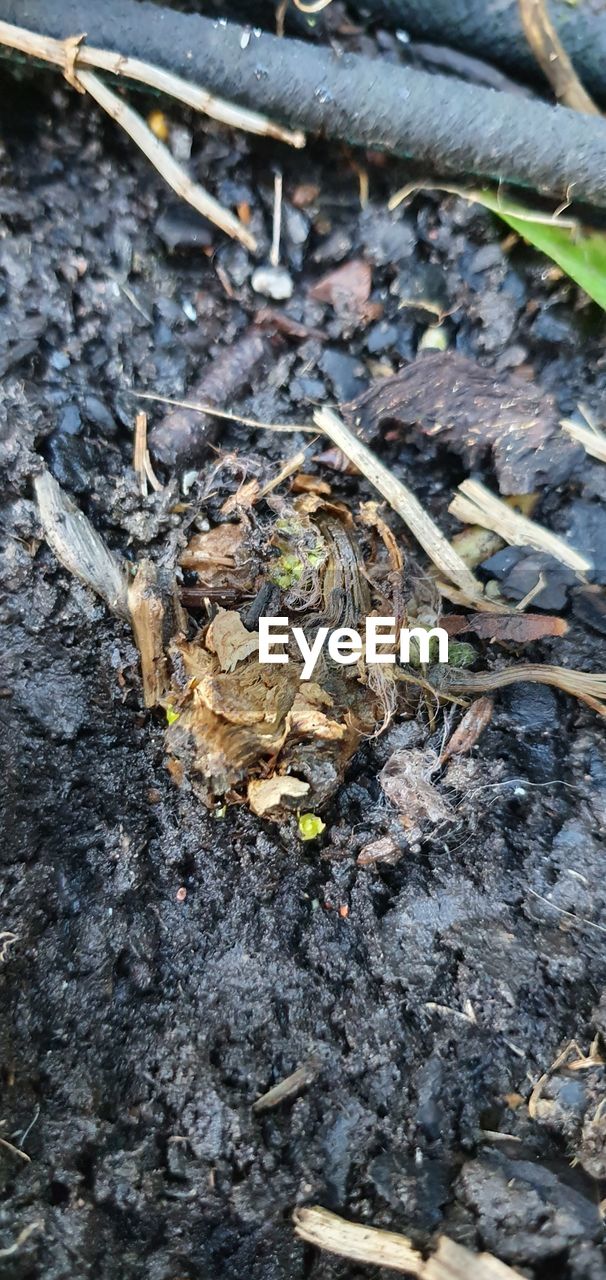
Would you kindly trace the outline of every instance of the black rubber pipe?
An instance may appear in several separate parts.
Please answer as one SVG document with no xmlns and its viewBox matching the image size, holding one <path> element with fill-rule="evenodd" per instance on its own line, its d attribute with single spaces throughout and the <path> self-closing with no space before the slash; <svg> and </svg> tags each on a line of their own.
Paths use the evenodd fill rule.
<svg viewBox="0 0 606 1280">
<path fill-rule="evenodd" d="M 384 27 L 403 31 L 415 41 L 425 41 L 439 47 L 449 47 L 497 67 L 517 77 L 549 87 L 528 44 L 520 18 L 518 0 L 419 0 L 348 0 L 347 8 L 357 21 L 367 26 L 374 22 Z M 547 0 L 549 14 L 580 79 L 594 98 L 606 105 L 606 0 Z M 275 31 L 276 0 L 205 0 L 227 17 L 259 22 L 270 31 Z M 287 29 L 315 41 L 330 30 L 330 9 L 325 9 L 313 17 L 313 28 L 302 12 L 291 4 L 286 13 Z"/>
<path fill-rule="evenodd" d="M 0 0 L 0 18 L 58 38 L 86 31 L 88 42 L 159 64 L 234 101 L 266 112 L 280 121 L 358 145 L 392 152 L 415 160 L 435 174 L 469 174 L 524 185 L 559 199 L 568 197 L 606 208 L 606 121 L 458 81 L 356 55 L 338 55 L 334 50 L 264 33 L 244 32 L 241 27 L 132 0 Z"/>
<path fill-rule="evenodd" d="M 403 29 L 412 36 L 455 48 L 495 64 L 512 73 L 536 79 L 542 78 L 523 31 L 519 13 L 518 0 L 501 0 L 497 3 L 489 3 L 485 0 L 350 0 L 350 7 L 361 19 L 376 18 L 390 27 Z M 550 0 L 548 10 L 564 46 L 585 88 L 597 99 L 606 102 L 606 0 L 582 0 L 574 5 L 568 0 Z M 268 0 L 267 9 L 271 7 L 273 0 Z"/>
</svg>

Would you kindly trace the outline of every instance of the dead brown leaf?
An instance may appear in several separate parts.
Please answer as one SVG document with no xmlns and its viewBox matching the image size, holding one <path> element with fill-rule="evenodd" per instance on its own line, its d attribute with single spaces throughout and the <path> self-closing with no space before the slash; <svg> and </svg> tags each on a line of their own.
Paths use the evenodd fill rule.
<svg viewBox="0 0 606 1280">
<path fill-rule="evenodd" d="M 461 456 L 470 469 L 478 466 L 490 456 L 498 478 L 500 491 L 505 494 L 527 494 L 544 484 L 555 486 L 566 480 L 582 455 L 582 449 L 560 430 L 560 416 L 553 396 L 534 384 L 499 375 L 455 352 L 440 352 L 420 357 L 391 377 L 385 378 L 341 409 L 352 427 L 361 428 L 362 436 L 369 439 L 387 424 L 414 428 L 446 445 Z"/>
<path fill-rule="evenodd" d="M 219 525 L 206 532 L 194 534 L 180 558 L 180 568 L 197 574 L 197 586 L 183 589 L 182 597 L 185 604 L 202 605 L 204 597 L 219 601 L 224 605 L 240 599 L 252 592 L 257 566 L 248 541 L 248 528 L 244 521 Z"/>
<path fill-rule="evenodd" d="M 331 719 L 321 710 L 322 706 L 332 706 L 332 698 L 315 683 L 310 682 L 302 685 L 294 700 L 289 717 L 290 731 L 305 736 L 329 741 L 343 739 L 347 732 L 346 726 Z"/>
<path fill-rule="evenodd" d="M 303 339 L 314 338 L 320 341 L 325 341 L 327 336 L 322 330 L 305 325 L 297 321 L 285 312 L 278 309 L 267 306 L 261 308 L 255 313 L 254 320 L 256 325 L 263 328 L 269 328 L 289 336 Z"/>
<path fill-rule="evenodd" d="M 331 487 L 329 483 L 314 475 L 300 472 L 294 478 L 291 487 L 292 493 L 312 493 L 326 496 L 331 494 Z"/>
<path fill-rule="evenodd" d="M 358 468 L 350 461 L 342 450 L 335 447 L 331 447 L 315 455 L 315 462 L 328 466 L 333 470 L 341 473 L 350 475 L 359 474 Z"/>
<path fill-rule="evenodd" d="M 316 301 L 330 304 L 338 314 L 345 316 L 361 316 L 365 311 L 372 285 L 372 275 L 370 265 L 361 259 L 353 259 L 323 276 L 310 290 L 310 297 Z"/>
<path fill-rule="evenodd" d="M 399 573 L 404 567 L 404 559 L 401 549 L 393 532 L 379 512 L 379 505 L 375 500 L 360 505 L 360 517 L 363 524 L 376 529 L 383 542 L 388 555 L 391 568 Z"/>
</svg>

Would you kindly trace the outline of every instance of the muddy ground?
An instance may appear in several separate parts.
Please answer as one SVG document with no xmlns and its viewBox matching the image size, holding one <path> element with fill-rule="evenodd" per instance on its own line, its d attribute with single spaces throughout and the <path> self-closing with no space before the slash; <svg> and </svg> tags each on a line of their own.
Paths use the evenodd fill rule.
<svg viewBox="0 0 606 1280">
<path fill-rule="evenodd" d="M 370 840 L 402 829 L 378 788 L 377 773 L 394 747 L 428 740 L 423 722 L 398 723 L 362 749 L 327 814 L 324 837 L 311 845 L 235 806 L 219 819 L 173 785 L 165 769 L 162 719 L 142 710 L 139 670 L 130 632 L 60 568 L 40 537 L 30 480 L 43 458 L 114 547 L 157 554 L 182 516 L 171 514 L 177 492 L 141 500 L 131 466 L 134 385 L 177 396 L 267 301 L 250 291 L 251 261 L 210 228 L 198 229 L 133 149 L 90 105 L 46 75 L 34 83 L 3 78 L 0 208 L 0 365 L 3 377 L 2 792 L 6 812 L 0 929 L 17 935 L 2 948 L 2 1136 L 31 1158 L 0 1147 L 0 1250 L 37 1224 L 4 1264 L 7 1277 L 324 1279 L 373 1275 L 295 1242 L 290 1217 L 296 1203 L 320 1203 L 355 1219 L 409 1232 L 423 1247 L 439 1229 L 475 1249 L 488 1249 L 534 1280 L 594 1280 L 605 1275 L 599 1206 L 606 1169 L 603 1067 L 553 1071 L 532 1117 L 527 1105 L 534 1084 L 573 1038 L 572 1061 L 606 1030 L 605 884 L 606 754 L 602 724 L 592 712 L 548 689 L 523 686 L 498 696 L 492 724 L 460 772 L 452 825 L 406 849 L 397 866 L 362 868 L 355 857 Z M 274 165 L 283 167 L 286 200 L 285 259 L 296 285 L 289 313 L 323 337 L 272 336 L 272 353 L 241 406 L 264 419 L 300 418 L 310 404 L 349 398 L 367 384 L 378 363 L 396 368 L 414 355 L 432 316 L 400 305 L 412 275 L 439 296 L 449 345 L 501 371 L 513 369 L 555 393 L 564 414 L 582 401 L 599 413 L 606 386 L 601 313 L 527 248 L 503 248 L 504 231 L 486 214 L 438 194 L 420 196 L 394 221 L 385 214 L 386 197 L 406 175 L 402 167 L 369 159 L 370 205 L 361 211 L 357 175 L 345 150 L 314 145 L 300 154 L 210 128 L 174 111 L 194 168 L 228 204 L 249 204 L 256 231 L 269 243 Z M 370 261 L 382 318 L 352 325 L 306 295 L 310 282 L 352 256 Z M 410 436 L 376 446 L 441 518 L 462 464 Z M 562 532 L 605 498 L 605 468 L 587 462 L 573 483 L 547 498 L 542 513 Z M 569 635 L 531 650 L 532 658 L 604 669 L 604 636 L 573 618 Z M 251 470 L 287 455 L 294 440 L 233 427 L 221 433 L 221 446 L 245 453 Z M 261 1116 L 250 1110 L 256 1097 L 312 1056 L 318 1061 L 316 1080 L 295 1100 Z M 336 477 L 334 491 L 353 501 L 372 494 L 356 478 Z M 319 188 L 308 205 L 295 210 L 291 199 L 303 182 Z"/>
</svg>

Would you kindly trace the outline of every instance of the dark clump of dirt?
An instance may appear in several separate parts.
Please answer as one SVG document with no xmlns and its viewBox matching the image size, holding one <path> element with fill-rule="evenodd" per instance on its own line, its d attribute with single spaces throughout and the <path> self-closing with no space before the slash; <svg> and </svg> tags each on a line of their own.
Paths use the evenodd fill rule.
<svg viewBox="0 0 606 1280">
<path fill-rule="evenodd" d="M 295 1204 L 316 1202 L 356 1220 L 407 1232 L 424 1248 L 435 1231 L 494 1254 L 536 1280 L 597 1280 L 605 1274 L 599 1205 L 605 1169 L 602 1039 L 606 1034 L 605 748 L 602 723 L 589 709 L 547 688 L 521 686 L 497 696 L 492 720 L 471 756 L 449 763 L 450 819 L 409 842 L 377 778 L 395 750 L 441 747 L 445 724 L 412 720 L 363 745 L 327 812 L 324 836 L 311 843 L 236 806 L 212 813 L 167 776 L 161 718 L 144 712 L 137 655 L 129 630 L 61 569 L 42 540 L 30 481 L 43 460 L 114 548 L 157 556 L 185 517 L 176 507 L 207 492 L 211 517 L 242 476 L 224 469 L 213 489 L 217 455 L 207 452 L 188 495 L 158 462 L 165 489 L 142 500 L 132 466 L 133 386 L 180 398 L 208 363 L 243 335 L 266 300 L 251 291 L 248 255 L 210 228 L 192 230 L 141 157 L 81 99 L 45 76 L 36 82 L 3 80 L 0 209 L 0 365 L 4 374 L 1 734 L 4 832 L 0 949 L 2 1090 L 0 1244 L 7 1277 L 214 1277 L 259 1280 L 373 1276 L 294 1240 L 291 1216 Z M 526 248 L 503 249 L 503 231 L 486 215 L 450 198 L 418 195 L 401 218 L 385 213 L 386 196 L 402 176 L 369 157 L 371 205 L 360 210 L 357 172 L 345 152 L 310 146 L 303 158 L 183 116 L 179 121 L 192 169 L 229 205 L 248 206 L 260 243 L 269 245 L 275 163 L 284 170 L 285 218 L 282 254 L 295 286 L 279 324 L 264 319 L 270 353 L 237 407 L 264 420 L 301 420 L 313 402 L 353 399 L 375 377 L 413 358 L 439 310 L 449 347 L 501 374 L 514 369 L 546 390 L 566 415 L 581 401 L 597 411 L 606 381 L 602 317 Z M 444 449 L 410 434 L 374 441 L 377 450 L 451 532 L 446 508 L 462 464 Z M 560 532 L 604 498 L 600 464 L 587 462 L 542 508 Z M 356 315 L 310 296 L 312 285 L 347 260 L 371 266 L 371 294 Z M 306 441 L 227 424 L 217 441 L 245 461 L 247 478 Z M 566 637 L 541 644 L 541 659 L 588 670 L 604 668 L 603 638 L 579 616 Z M 316 1074 L 299 1096 L 263 1113 L 251 1110 L 257 1096 L 312 1058 Z M 365 481 L 337 471 L 334 491 L 349 501 L 374 497 Z M 401 856 L 364 865 L 363 851 L 379 840 Z"/>
</svg>

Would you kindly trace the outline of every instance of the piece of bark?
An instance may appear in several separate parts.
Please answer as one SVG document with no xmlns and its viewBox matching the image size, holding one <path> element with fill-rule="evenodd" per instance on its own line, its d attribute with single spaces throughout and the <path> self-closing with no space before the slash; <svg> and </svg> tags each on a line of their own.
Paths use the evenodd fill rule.
<svg viewBox="0 0 606 1280">
<path fill-rule="evenodd" d="M 582 450 L 561 431 L 556 403 L 552 395 L 538 386 L 501 376 L 456 353 L 442 352 L 420 357 L 391 377 L 383 379 L 349 404 L 342 406 L 342 413 L 363 438 L 370 439 L 388 424 L 413 428 L 447 446 L 462 457 L 468 468 L 477 467 L 488 459 L 492 460 L 502 494 L 529 494 L 542 485 L 555 486 L 564 482 L 583 456 Z"/>
<path fill-rule="evenodd" d="M 250 384 L 251 379 L 260 362 L 270 354 L 271 346 L 268 338 L 256 328 L 251 328 L 232 346 L 224 348 L 196 382 L 187 391 L 187 400 L 208 404 L 216 404 L 221 408 L 231 408 L 234 397 L 242 393 Z M 167 412 L 148 435 L 148 444 L 155 457 L 165 464 L 179 468 L 199 461 L 209 445 L 217 439 L 221 423 L 209 415 L 193 409 L 178 408 Z"/>
<path fill-rule="evenodd" d="M 523 645 L 548 637 L 560 637 L 566 634 L 569 626 L 564 619 L 553 615 L 528 614 L 513 612 L 507 615 L 501 614 L 479 613 L 467 615 L 446 615 L 441 620 L 441 624 L 451 637 L 470 631 L 476 634 L 479 638 L 504 644 Z"/>
</svg>

